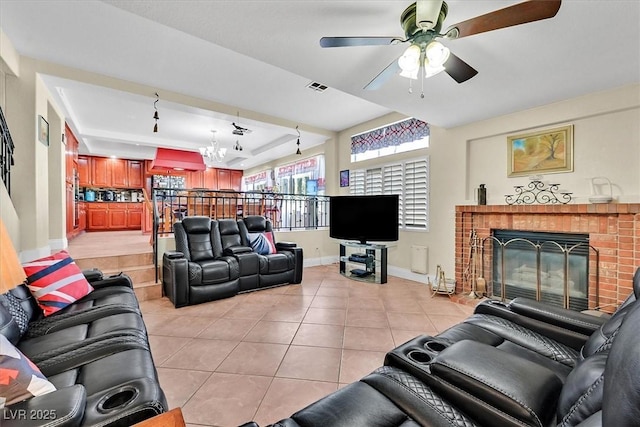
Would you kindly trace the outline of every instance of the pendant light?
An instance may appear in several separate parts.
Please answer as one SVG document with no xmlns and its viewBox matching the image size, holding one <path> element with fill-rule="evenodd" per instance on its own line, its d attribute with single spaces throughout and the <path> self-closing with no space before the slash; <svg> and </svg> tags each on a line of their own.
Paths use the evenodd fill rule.
<svg viewBox="0 0 640 427">
<path fill-rule="evenodd" d="M 155 121 L 154 127 L 153 128 L 153 132 L 156 133 L 158 132 L 158 123 L 159 117 L 157 107 L 157 103 L 159 100 L 159 96 L 157 92 L 155 93 L 156 99 L 154 102 L 154 107 L 155 111 L 153 117 L 153 118 Z"/>
<path fill-rule="evenodd" d="M 302 153 L 300 149 L 300 138 L 301 134 L 300 133 L 299 128 L 300 127 L 296 126 L 296 130 L 298 134 L 297 143 L 296 141 L 297 146 L 297 150 L 295 154 L 297 155 L 301 155 Z"/>
</svg>

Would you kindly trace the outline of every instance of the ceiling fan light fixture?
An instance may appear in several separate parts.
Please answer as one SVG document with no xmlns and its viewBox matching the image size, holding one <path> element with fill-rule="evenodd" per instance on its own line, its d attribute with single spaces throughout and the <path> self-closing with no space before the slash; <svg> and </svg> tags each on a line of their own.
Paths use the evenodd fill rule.
<svg viewBox="0 0 640 427">
<path fill-rule="evenodd" d="M 403 54 L 398 60 L 398 64 L 403 72 L 412 73 L 415 69 L 416 73 L 420 66 L 421 48 L 417 45 L 413 44 L 407 48 Z"/>
<path fill-rule="evenodd" d="M 402 77 L 408 78 L 410 79 L 417 80 L 419 72 L 419 67 L 416 67 L 416 68 L 410 71 L 407 71 L 403 70 L 398 74 Z"/>
<path fill-rule="evenodd" d="M 445 70 L 445 67 L 441 65 L 442 66 L 437 66 L 435 67 L 428 64 L 427 60 L 425 60 L 424 75 L 425 78 L 429 78 L 438 74 Z"/>
<path fill-rule="evenodd" d="M 446 62 L 450 55 L 450 50 L 445 46 L 439 42 L 435 41 L 431 41 L 425 48 L 425 64 L 428 59 L 429 66 L 436 68 L 440 67 Z"/>
</svg>

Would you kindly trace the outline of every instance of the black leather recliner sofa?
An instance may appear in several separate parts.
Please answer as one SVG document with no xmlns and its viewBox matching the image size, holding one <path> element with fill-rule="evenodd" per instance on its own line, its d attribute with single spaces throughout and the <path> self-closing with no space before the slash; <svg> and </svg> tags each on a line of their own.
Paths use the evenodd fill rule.
<svg viewBox="0 0 640 427">
<path fill-rule="evenodd" d="M 481 303 L 471 317 L 434 337 L 424 335 L 411 340 L 388 353 L 383 366 L 359 381 L 344 387 L 271 426 L 278 427 L 395 427 L 432 426 L 489 427 L 504 426 L 571 427 L 630 427 L 640 425 L 640 335 L 636 332 L 640 321 L 640 268 L 634 276 L 633 292 L 612 316 L 601 318 L 552 307 L 533 301 L 518 298 L 507 304 L 492 302 Z M 244 426 L 258 426 L 251 421 Z"/>
<path fill-rule="evenodd" d="M 6 297 L 0 305 L 0 333 L 32 361 L 55 387 L 55 391 L 12 404 L 0 411 L 0 424 L 4 427 L 27 426 L 129 426 L 166 411 L 168 407 L 165 396 L 160 386 L 151 353 L 146 330 L 130 278 L 123 274 L 104 279 L 100 272 L 93 270 L 88 279 L 94 290 L 84 297 L 52 315 L 45 317 L 26 285 L 22 284 L 8 291 L 10 299 L 21 307 L 27 318 L 18 317 L 6 305 Z M 23 331 L 25 319 L 28 325 Z"/>
<path fill-rule="evenodd" d="M 272 232 L 271 224 L 264 217 L 250 216 L 242 220 L 225 219 L 215 220 L 205 216 L 190 216 L 174 224 L 176 251 L 167 251 L 163 256 L 163 290 L 176 308 L 234 296 L 238 293 L 286 284 L 297 284 L 302 281 L 303 259 L 302 249 L 289 242 L 275 242 L 276 253 L 267 255 L 258 254 L 252 248 L 249 242 L 248 233 Z"/>
</svg>

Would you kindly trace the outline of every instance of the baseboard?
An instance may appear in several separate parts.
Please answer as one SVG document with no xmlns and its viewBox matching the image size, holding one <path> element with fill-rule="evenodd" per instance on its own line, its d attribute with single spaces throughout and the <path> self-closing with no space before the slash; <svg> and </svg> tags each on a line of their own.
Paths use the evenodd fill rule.
<svg viewBox="0 0 640 427">
<path fill-rule="evenodd" d="M 330 257 L 304 258 L 303 267 L 312 267 L 316 266 L 325 265 L 336 264 L 339 260 L 339 256 L 332 256 Z"/>
<path fill-rule="evenodd" d="M 51 239 L 49 240 L 49 244 L 51 251 L 59 251 L 68 247 L 68 241 L 66 237 L 65 238 L 59 239 Z"/>
<path fill-rule="evenodd" d="M 51 249 L 47 244 L 47 246 L 35 249 L 26 250 L 20 252 L 19 257 L 21 263 L 25 263 L 34 260 L 51 255 Z"/>
</svg>

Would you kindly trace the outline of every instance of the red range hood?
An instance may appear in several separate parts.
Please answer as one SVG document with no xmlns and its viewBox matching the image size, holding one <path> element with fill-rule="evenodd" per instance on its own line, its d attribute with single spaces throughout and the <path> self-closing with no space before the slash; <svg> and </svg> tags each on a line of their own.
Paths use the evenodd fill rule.
<svg viewBox="0 0 640 427">
<path fill-rule="evenodd" d="M 206 169 L 201 153 L 190 151 L 186 151 L 163 148 L 157 148 L 156 155 L 151 164 L 151 171 L 161 172 L 169 170 L 201 171 Z"/>
</svg>

